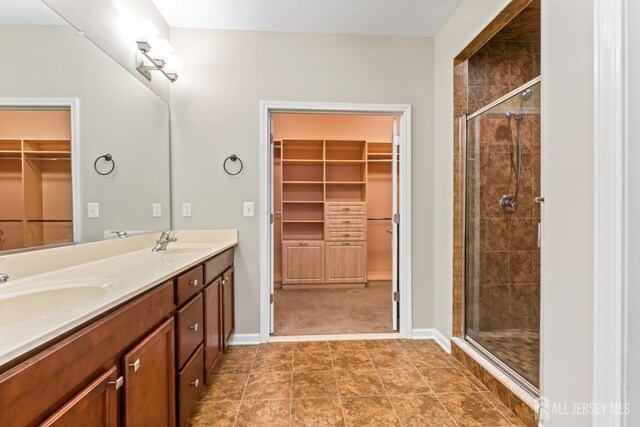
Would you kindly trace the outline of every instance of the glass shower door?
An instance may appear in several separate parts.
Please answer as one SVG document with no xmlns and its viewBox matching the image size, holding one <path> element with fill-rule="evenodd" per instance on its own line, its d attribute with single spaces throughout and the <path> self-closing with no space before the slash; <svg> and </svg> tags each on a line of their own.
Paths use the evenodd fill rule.
<svg viewBox="0 0 640 427">
<path fill-rule="evenodd" d="M 541 210 L 534 199 L 540 195 L 540 84 L 538 80 L 515 91 L 508 96 L 468 117 L 467 127 L 465 194 L 465 325 L 466 339 L 484 353 L 507 373 L 529 388 L 539 389 L 540 275 L 540 251 L 538 237 Z"/>
</svg>

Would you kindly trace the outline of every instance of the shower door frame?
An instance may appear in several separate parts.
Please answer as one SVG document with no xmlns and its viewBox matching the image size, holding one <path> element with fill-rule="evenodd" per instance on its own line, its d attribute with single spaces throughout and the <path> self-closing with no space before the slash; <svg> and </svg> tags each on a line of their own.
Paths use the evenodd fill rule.
<svg viewBox="0 0 640 427">
<path fill-rule="evenodd" d="M 463 257 L 462 268 L 463 285 L 462 290 L 462 327 L 463 339 L 489 362 L 516 383 L 536 398 L 541 395 L 540 389 L 535 387 L 521 375 L 503 362 L 496 356 L 472 338 L 467 335 L 467 313 L 466 309 L 467 283 L 467 227 L 466 223 L 467 213 L 467 157 L 468 125 L 469 121 L 509 99 L 542 82 L 540 75 L 471 114 L 466 114 L 458 118 L 460 141 L 460 160 L 462 209 L 462 253 Z M 542 363 L 539 367 L 539 378 L 542 379 Z M 540 339 L 540 345 L 542 342 L 542 330 L 541 325 L 539 329 Z M 540 279 L 540 289 L 543 285 L 543 279 L 541 274 Z M 540 346 L 540 363 L 542 360 Z M 541 194 L 545 192 L 541 189 Z"/>
</svg>

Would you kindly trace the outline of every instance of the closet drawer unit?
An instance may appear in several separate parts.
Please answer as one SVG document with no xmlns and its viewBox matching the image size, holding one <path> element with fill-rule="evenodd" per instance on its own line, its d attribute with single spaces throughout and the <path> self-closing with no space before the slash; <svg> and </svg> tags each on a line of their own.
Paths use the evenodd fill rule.
<svg viewBox="0 0 640 427">
<path fill-rule="evenodd" d="M 190 415 L 202 392 L 204 387 L 204 358 L 203 345 L 200 345 L 198 349 L 188 361 L 182 370 L 177 375 L 177 381 L 178 403 L 177 407 L 178 417 L 178 427 L 186 426 Z"/>
<path fill-rule="evenodd" d="M 193 352 L 203 340 L 203 296 L 200 294 L 176 313 L 177 364 L 178 368 L 182 366 Z"/>
<path fill-rule="evenodd" d="M 325 225 L 327 229 L 333 229 L 337 228 L 341 229 L 348 228 L 362 228 L 366 227 L 366 218 L 362 216 L 346 217 L 338 217 L 328 216 L 325 221 Z"/>
<path fill-rule="evenodd" d="M 366 229 L 362 228 L 355 228 L 353 229 L 329 229 L 326 234 L 326 241 L 362 241 L 367 239 Z"/>
<path fill-rule="evenodd" d="M 203 287 L 203 268 L 201 265 L 177 277 L 176 292 L 176 303 L 178 306 L 182 304 L 192 296 L 201 291 Z"/>
<path fill-rule="evenodd" d="M 341 216 L 354 215 L 366 215 L 366 203 L 350 202 L 332 202 L 326 204 L 325 211 L 327 216 L 332 216 L 337 215 Z"/>
</svg>

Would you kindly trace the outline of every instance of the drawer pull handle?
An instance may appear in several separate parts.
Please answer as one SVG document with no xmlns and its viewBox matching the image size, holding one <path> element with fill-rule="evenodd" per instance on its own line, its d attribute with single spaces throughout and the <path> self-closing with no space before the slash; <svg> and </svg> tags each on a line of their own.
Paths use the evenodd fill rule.
<svg viewBox="0 0 640 427">
<path fill-rule="evenodd" d="M 124 379 L 121 375 L 120 377 L 115 380 L 117 381 L 112 381 L 108 382 L 109 385 L 113 385 L 115 386 L 115 390 L 117 390 L 122 387 L 122 386 L 124 383 Z"/>
<path fill-rule="evenodd" d="M 352 236 L 350 234 L 346 233 L 341 236 L 346 237 Z"/>
<path fill-rule="evenodd" d="M 197 332 L 199 327 L 198 323 L 194 323 L 196 324 L 189 326 L 189 329 L 195 331 L 193 332 Z"/>
<path fill-rule="evenodd" d="M 129 367 L 133 367 L 135 373 L 136 372 L 140 369 L 140 359 L 138 359 L 133 362 L 134 363 L 129 364 Z"/>
<path fill-rule="evenodd" d="M 199 385 L 199 379 L 195 379 L 190 382 L 190 386 L 191 385 L 197 388 Z"/>
<path fill-rule="evenodd" d="M 194 280 L 189 281 L 189 285 L 193 287 L 199 286 L 198 285 L 198 279 L 194 279 Z"/>
<path fill-rule="evenodd" d="M 345 211 L 350 211 L 351 209 L 347 207 L 346 207 L 341 210 Z"/>
<path fill-rule="evenodd" d="M 392 228 L 385 231 L 388 232 L 386 233 L 393 234 L 393 229 Z"/>
<path fill-rule="evenodd" d="M 342 221 L 343 224 L 349 224 L 352 222 L 350 221 Z"/>
<path fill-rule="evenodd" d="M 221 283 L 223 286 L 226 282 L 226 279 L 224 278 L 225 277 L 221 278 Z"/>
<path fill-rule="evenodd" d="M 299 246 L 304 246 L 302 247 L 307 246 L 309 245 L 306 243 L 299 243 Z"/>
<path fill-rule="evenodd" d="M 349 246 L 352 244 L 350 243 L 344 243 L 341 245 L 345 246 Z"/>
</svg>

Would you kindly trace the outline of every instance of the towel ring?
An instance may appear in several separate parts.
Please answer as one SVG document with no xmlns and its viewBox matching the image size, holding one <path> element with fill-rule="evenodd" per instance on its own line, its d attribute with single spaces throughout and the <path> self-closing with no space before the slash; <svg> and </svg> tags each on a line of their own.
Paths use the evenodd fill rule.
<svg viewBox="0 0 640 427">
<path fill-rule="evenodd" d="M 241 159 L 236 155 L 232 154 L 224 160 L 223 165 L 224 170 L 227 174 L 231 176 L 235 176 L 242 172 L 243 168 L 243 163 Z M 238 171 L 234 173 L 229 171 L 227 167 L 227 163 L 230 159 L 233 162 L 239 161 L 240 167 Z"/>
<path fill-rule="evenodd" d="M 100 175 L 105 176 L 110 174 L 114 171 L 115 167 L 115 161 L 113 160 L 113 156 L 110 154 L 106 154 L 97 158 L 94 163 L 94 170 Z M 101 172 L 98 168 L 97 166 L 98 162 L 102 159 L 103 159 L 107 162 L 111 162 L 111 168 L 106 172 Z"/>
</svg>

